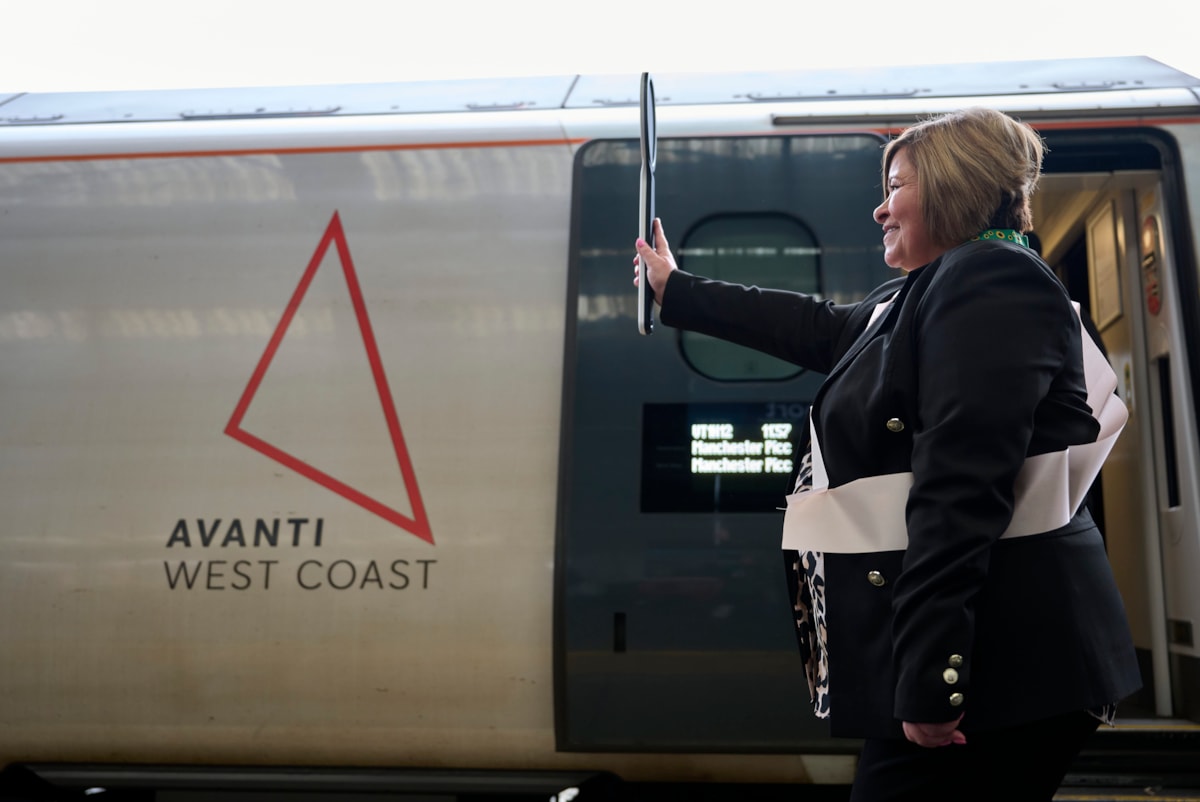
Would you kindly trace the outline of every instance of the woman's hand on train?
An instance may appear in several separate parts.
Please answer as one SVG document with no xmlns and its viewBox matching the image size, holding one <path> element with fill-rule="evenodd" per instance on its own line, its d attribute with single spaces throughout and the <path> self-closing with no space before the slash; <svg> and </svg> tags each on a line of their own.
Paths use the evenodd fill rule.
<svg viewBox="0 0 1200 802">
<path fill-rule="evenodd" d="M 678 268 L 669 247 L 660 219 L 654 218 L 654 249 L 641 237 L 636 241 L 635 276 L 634 281 L 635 287 L 639 282 L 640 271 L 638 261 L 646 265 L 649 284 L 657 301 L 661 304 L 665 287 L 670 273 Z"/>
<path fill-rule="evenodd" d="M 903 731 L 907 740 L 924 747 L 932 748 L 956 744 L 966 744 L 966 737 L 957 727 L 961 720 L 962 716 L 952 721 L 939 724 L 903 722 Z"/>
</svg>

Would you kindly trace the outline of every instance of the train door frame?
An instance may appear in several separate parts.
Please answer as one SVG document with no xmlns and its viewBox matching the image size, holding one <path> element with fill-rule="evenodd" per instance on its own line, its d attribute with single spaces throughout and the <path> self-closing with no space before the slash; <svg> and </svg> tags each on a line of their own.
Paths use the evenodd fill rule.
<svg viewBox="0 0 1200 802">
<path fill-rule="evenodd" d="M 1198 355 L 1183 332 L 1197 330 L 1195 275 L 1182 177 L 1184 164 L 1177 141 L 1159 129 L 1091 130 L 1072 132 L 1066 139 L 1083 153 L 1091 149 L 1103 150 L 1108 163 L 1084 166 L 1087 160 L 1059 151 L 1059 157 L 1080 167 L 1080 192 L 1071 198 L 1077 238 L 1086 240 L 1088 286 L 1091 295 L 1097 267 L 1094 238 L 1100 224 L 1110 225 L 1115 262 L 1111 269 L 1119 275 L 1119 314 L 1096 322 L 1118 375 L 1118 392 L 1130 407 L 1131 421 L 1123 437 L 1126 454 L 1115 454 L 1102 476 L 1110 550 L 1142 654 L 1145 689 L 1127 709 L 1150 712 L 1157 717 L 1200 717 L 1197 699 L 1189 699 L 1185 690 L 1197 675 L 1198 656 L 1171 642 L 1174 630 L 1185 631 L 1188 621 L 1172 619 L 1171 598 L 1182 619 L 1197 619 L 1195 599 L 1186 597 L 1186 579 L 1171 572 L 1186 571 L 1183 559 L 1173 558 L 1164 545 L 1170 531 L 1194 533 L 1185 546 L 1192 545 L 1200 526 L 1196 399 L 1192 380 Z M 1140 229 L 1146 220 L 1157 222 L 1157 253 L 1151 255 L 1156 276 L 1147 276 Z M 1160 163 L 1150 168 L 1120 155 L 1120 148 L 1135 143 L 1154 147 Z M 1156 317 L 1147 311 L 1150 282 L 1162 314 Z M 1064 253 L 1062 230 L 1051 261 Z M 1154 364 L 1165 378 L 1152 376 Z M 1136 509 L 1121 509 L 1121 504 L 1136 505 Z"/>
<path fill-rule="evenodd" d="M 1197 674 L 1197 651 L 1192 622 L 1200 618 L 1200 595 L 1186 573 L 1200 558 L 1200 465 L 1190 444 L 1198 443 L 1197 422 L 1186 399 L 1191 386 L 1187 372 L 1187 351 L 1176 258 L 1170 229 L 1174 215 L 1166 213 L 1163 183 L 1139 184 L 1123 191 L 1115 198 L 1126 275 L 1125 296 L 1134 324 L 1136 354 L 1134 376 L 1143 402 L 1138 407 L 1150 442 L 1144 445 L 1152 469 L 1142 472 L 1147 498 L 1145 547 L 1148 561 L 1147 581 L 1152 594 L 1159 594 L 1157 614 L 1153 617 L 1155 714 L 1200 719 L 1200 701 L 1187 696 L 1185 676 Z M 1151 237 L 1142 236 L 1149 226 Z"/>
<path fill-rule="evenodd" d="M 1126 403 L 1130 416 L 1117 457 L 1103 478 L 1106 488 L 1105 520 L 1120 520 L 1119 504 L 1130 503 L 1134 508 L 1126 511 L 1126 522 L 1140 534 L 1130 534 L 1140 547 L 1132 557 L 1140 562 L 1134 570 L 1127 572 L 1110 550 L 1117 577 L 1130 576 L 1122 587 L 1136 640 L 1149 637 L 1149 675 L 1143 678 L 1156 716 L 1168 717 L 1172 714 L 1171 687 L 1166 643 L 1164 573 L 1158 517 L 1155 513 L 1158 479 L 1153 466 L 1157 465 L 1146 353 L 1145 322 L 1130 280 L 1137 262 L 1129 232 L 1134 189 L 1110 177 L 1108 186 L 1084 218 L 1090 293 L 1094 299 L 1103 292 L 1096 287 L 1096 276 L 1109 269 L 1101 264 L 1103 251 L 1112 248 L 1112 270 L 1119 275 L 1117 298 L 1120 307 L 1111 321 L 1102 316 L 1096 325 L 1118 373 L 1118 391 Z M 1113 529 L 1110 542 L 1120 548 L 1124 533 Z M 1132 478 L 1121 469 L 1132 465 Z"/>
</svg>

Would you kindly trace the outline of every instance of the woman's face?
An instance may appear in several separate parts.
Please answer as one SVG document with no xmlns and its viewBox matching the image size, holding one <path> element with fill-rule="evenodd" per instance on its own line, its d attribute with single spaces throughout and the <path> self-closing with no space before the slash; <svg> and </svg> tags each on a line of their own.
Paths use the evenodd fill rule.
<svg viewBox="0 0 1200 802">
<path fill-rule="evenodd" d="M 917 172 L 908 157 L 906 148 L 900 148 L 892 157 L 888 173 L 888 186 L 885 200 L 874 210 L 873 219 L 883 227 L 884 260 L 887 265 L 908 272 L 931 262 L 947 249 L 934 244 L 920 210 Z"/>
</svg>

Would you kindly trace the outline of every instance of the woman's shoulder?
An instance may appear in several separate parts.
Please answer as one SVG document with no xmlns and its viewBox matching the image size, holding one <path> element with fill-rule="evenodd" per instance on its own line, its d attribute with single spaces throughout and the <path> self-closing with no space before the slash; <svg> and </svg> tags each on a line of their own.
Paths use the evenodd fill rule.
<svg viewBox="0 0 1200 802">
<path fill-rule="evenodd" d="M 943 264 L 963 264 L 986 263 L 1009 267 L 1013 269 L 1035 269 L 1039 272 L 1053 277 L 1052 271 L 1036 252 L 1027 246 L 1003 240 L 988 240 L 977 239 L 968 241 L 948 250 L 942 257 Z"/>
<path fill-rule="evenodd" d="M 972 240 L 950 249 L 936 263 L 929 265 L 935 269 L 927 271 L 927 282 L 930 289 L 952 285 L 987 286 L 1000 290 L 1040 289 L 1067 301 L 1066 291 L 1059 279 L 1037 253 L 1023 245 L 997 240 Z"/>
<path fill-rule="evenodd" d="M 916 321 L 951 320 L 977 327 L 1000 327 L 1010 331 L 1017 327 L 1039 332 L 1038 336 L 1047 337 L 1054 331 L 1067 332 L 1078 323 L 1065 286 L 1036 253 L 1019 244 L 972 241 L 951 249 L 925 268 L 918 287 L 913 288 L 912 313 Z"/>
</svg>

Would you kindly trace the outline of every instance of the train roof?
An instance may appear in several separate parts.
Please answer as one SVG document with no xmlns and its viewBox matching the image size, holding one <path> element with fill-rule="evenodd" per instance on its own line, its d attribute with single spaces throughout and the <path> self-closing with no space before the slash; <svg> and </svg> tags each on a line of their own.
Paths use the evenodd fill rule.
<svg viewBox="0 0 1200 802">
<path fill-rule="evenodd" d="M 637 105 L 638 75 L 582 75 L 279 87 L 0 94 L 0 127 L 97 123 L 321 117 L 434 113 L 610 108 Z M 1114 57 L 770 72 L 654 74 L 658 106 L 777 103 L 819 103 L 826 106 L 830 101 L 909 100 L 964 97 L 1026 96 L 1065 96 L 1146 90 L 1182 90 L 1200 101 L 1200 80 L 1146 56 Z"/>
</svg>

